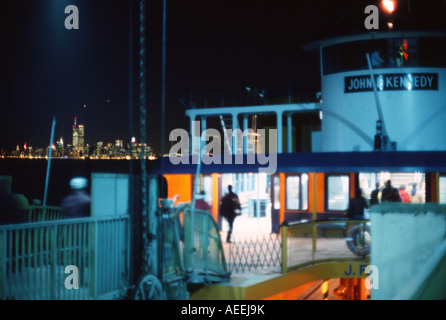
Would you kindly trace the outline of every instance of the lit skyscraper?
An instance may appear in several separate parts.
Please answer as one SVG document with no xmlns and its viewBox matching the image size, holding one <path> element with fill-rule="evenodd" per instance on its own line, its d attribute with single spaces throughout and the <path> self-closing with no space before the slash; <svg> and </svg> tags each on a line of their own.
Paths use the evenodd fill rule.
<svg viewBox="0 0 446 320">
<path fill-rule="evenodd" d="M 78 129 L 78 149 L 80 153 L 84 153 L 85 147 L 84 149 L 85 144 L 84 137 L 85 133 L 85 129 L 83 124 L 79 124 Z"/>
<path fill-rule="evenodd" d="M 73 129 L 73 149 L 75 152 L 78 148 L 79 142 L 79 130 L 77 124 L 77 119 L 75 116 L 74 120 Z"/>
<path fill-rule="evenodd" d="M 85 138 L 85 128 L 83 124 L 77 124 L 77 119 L 75 116 L 74 120 L 73 129 L 73 150 L 74 152 L 79 154 L 80 156 L 83 152 L 84 154 Z"/>
</svg>

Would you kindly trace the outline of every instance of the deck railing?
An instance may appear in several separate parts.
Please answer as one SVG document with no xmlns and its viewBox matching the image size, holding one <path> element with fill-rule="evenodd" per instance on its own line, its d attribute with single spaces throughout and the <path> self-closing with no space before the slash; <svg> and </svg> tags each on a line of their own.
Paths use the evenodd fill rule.
<svg viewBox="0 0 446 320">
<path fill-rule="evenodd" d="M 120 296 L 127 288 L 129 284 L 129 216 L 120 217 L 68 219 L 63 220 L 28 223 L 14 225 L 0 226 L 0 299 L 33 299 L 37 300 L 42 299 L 61 300 L 111 298 Z"/>
<path fill-rule="evenodd" d="M 64 209 L 60 207 L 44 206 L 31 206 L 23 211 L 26 222 L 32 222 L 51 221 L 64 219 Z"/>
<path fill-rule="evenodd" d="M 221 281 L 228 278 L 228 273 L 227 266 L 221 241 L 218 227 L 211 214 L 207 211 L 195 209 L 195 210 L 186 209 L 184 212 L 184 227 L 185 237 L 184 256 L 186 270 L 193 273 L 193 282 L 205 282 Z"/>
<path fill-rule="evenodd" d="M 326 220 L 318 220 L 281 226 L 282 238 L 282 273 L 286 273 L 295 269 L 320 262 L 337 261 L 357 259 L 365 259 L 369 254 L 366 249 L 362 253 L 361 249 L 366 248 L 370 251 L 370 247 L 366 247 L 370 244 L 370 230 L 368 225 L 368 221 L 362 220 L 330 219 Z M 352 236 L 350 230 L 353 228 L 366 231 L 360 234 L 361 239 L 355 235 Z M 366 243 L 359 244 L 355 242 L 359 240 Z"/>
</svg>

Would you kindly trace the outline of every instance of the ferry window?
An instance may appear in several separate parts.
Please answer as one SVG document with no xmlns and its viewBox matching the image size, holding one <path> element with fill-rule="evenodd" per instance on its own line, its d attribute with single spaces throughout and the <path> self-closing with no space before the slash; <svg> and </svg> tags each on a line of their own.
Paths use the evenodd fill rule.
<svg viewBox="0 0 446 320">
<path fill-rule="evenodd" d="M 351 42 L 324 47 L 322 50 L 323 64 L 323 74 L 326 75 L 334 73 L 355 70 L 364 70 L 368 69 L 366 54 L 370 55 L 372 66 L 374 68 L 391 68 L 421 66 L 431 67 L 440 66 L 446 66 L 446 37 L 413 37 L 411 38 L 403 38 L 377 39 Z"/>
<path fill-rule="evenodd" d="M 308 180 L 308 174 L 302 174 L 301 176 L 301 180 L 302 202 L 302 210 L 308 210 L 309 207 L 308 206 L 309 199 L 308 198 L 308 187 L 309 189 Z"/>
<path fill-rule="evenodd" d="M 308 210 L 308 174 L 302 174 L 300 175 L 291 175 L 287 176 L 285 181 L 286 187 L 286 210 Z"/>
<path fill-rule="evenodd" d="M 353 43 L 348 43 L 330 46 L 323 49 L 323 60 L 324 66 L 323 70 L 324 74 L 329 74 L 344 71 L 354 70 L 361 69 L 363 63 L 362 52 L 361 47 L 359 42 L 351 42 Z"/>
<path fill-rule="evenodd" d="M 389 50 L 387 40 L 373 40 L 367 41 L 362 43 L 362 48 L 361 57 L 363 61 L 362 67 L 365 69 L 369 69 L 366 54 L 369 54 L 371 61 L 372 68 L 383 68 L 391 66 L 391 59 L 389 59 Z"/>
<path fill-rule="evenodd" d="M 420 37 L 419 40 L 419 60 L 420 66 L 427 67 L 442 67 L 446 66 L 446 38 L 436 37 Z"/>
<path fill-rule="evenodd" d="M 439 181 L 439 203 L 442 204 L 446 204 L 446 176 L 440 176 Z"/>
<path fill-rule="evenodd" d="M 418 61 L 417 38 L 403 38 L 401 39 L 389 39 L 389 48 L 390 52 L 389 59 L 389 67 L 403 67 L 418 66 Z"/>
<path fill-rule="evenodd" d="M 279 208 L 280 210 L 280 178 L 277 176 L 275 176 L 274 179 L 274 209 L 278 210 Z"/>
<path fill-rule="evenodd" d="M 241 192 L 245 192 L 247 188 L 246 187 L 246 174 L 240 174 L 239 177 L 240 181 L 239 179 L 240 186 L 239 191 Z"/>
<path fill-rule="evenodd" d="M 213 189 L 212 177 L 208 175 L 207 175 L 203 177 L 203 189 L 205 192 L 205 201 L 207 201 L 212 207 L 213 193 L 212 195 Z"/>
<path fill-rule="evenodd" d="M 351 42 L 353 43 L 348 43 L 341 46 L 340 51 L 340 70 L 356 70 L 361 69 L 362 65 L 363 58 L 360 43 L 358 42 Z"/>
<path fill-rule="evenodd" d="M 250 192 L 254 190 L 253 185 L 254 185 L 253 180 L 254 182 L 255 178 L 252 174 L 236 173 L 238 174 L 233 174 L 232 180 L 233 186 L 233 191 L 237 193 Z"/>
<path fill-rule="evenodd" d="M 375 67 L 388 67 L 388 45 L 387 40 L 371 40 L 369 41 L 358 41 L 326 47 L 323 50 L 324 75 L 344 71 L 367 69 L 368 65 L 366 57 L 367 52 L 375 57 L 374 61 L 379 61 L 378 54 L 383 60 L 380 65 L 375 65 Z"/>
<path fill-rule="evenodd" d="M 329 175 L 327 178 L 327 210 L 332 211 L 343 211 L 347 209 L 350 200 L 349 189 L 350 180 L 348 175 Z"/>
</svg>

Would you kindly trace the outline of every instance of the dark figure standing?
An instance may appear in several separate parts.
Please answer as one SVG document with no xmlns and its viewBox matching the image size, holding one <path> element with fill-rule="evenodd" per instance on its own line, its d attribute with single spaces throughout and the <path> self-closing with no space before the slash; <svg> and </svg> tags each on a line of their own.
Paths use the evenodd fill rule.
<svg viewBox="0 0 446 320">
<path fill-rule="evenodd" d="M 70 186 L 72 190 L 71 194 L 63 199 L 61 203 L 61 207 L 65 209 L 65 217 L 70 218 L 85 217 L 90 216 L 90 207 L 91 199 L 86 190 L 88 182 L 85 178 L 78 177 L 70 180 Z"/>
<path fill-rule="evenodd" d="M 229 226 L 226 242 L 229 243 L 231 242 L 231 236 L 233 228 L 233 224 L 235 219 L 237 215 L 240 215 L 241 209 L 240 201 L 238 197 L 232 190 L 232 186 L 228 185 L 228 192 L 223 198 L 220 203 L 220 214 L 225 217 L 228 222 Z"/>
<path fill-rule="evenodd" d="M 376 205 L 380 203 L 379 200 L 379 195 L 380 191 L 381 191 L 379 187 L 379 183 L 376 183 L 376 187 L 371 193 L 370 205 Z"/>
<path fill-rule="evenodd" d="M 351 219 L 364 219 L 364 210 L 369 207 L 367 203 L 367 200 L 362 196 L 362 192 L 359 188 L 355 190 L 355 197 L 351 199 L 350 200 L 349 207 L 347 213 L 347 217 Z"/>
<path fill-rule="evenodd" d="M 19 223 L 24 221 L 22 214 L 18 205 L 12 194 L 11 193 L 0 190 L 0 225 L 14 224 Z"/>
<path fill-rule="evenodd" d="M 381 203 L 388 202 L 402 202 L 402 200 L 398 189 L 394 188 L 391 184 L 391 180 L 387 180 L 385 184 L 385 188 L 382 190 Z"/>
<path fill-rule="evenodd" d="M 204 191 L 201 191 L 197 196 L 197 198 L 195 204 L 195 208 L 198 209 L 207 211 L 211 211 L 213 209 L 205 199 L 205 195 Z"/>
<path fill-rule="evenodd" d="M 24 196 L 11 193 L 11 177 L 0 176 L 0 225 L 4 225 L 11 224 L 21 223 L 25 222 L 25 216 L 22 209 L 24 209 L 20 204 L 19 199 Z"/>
</svg>

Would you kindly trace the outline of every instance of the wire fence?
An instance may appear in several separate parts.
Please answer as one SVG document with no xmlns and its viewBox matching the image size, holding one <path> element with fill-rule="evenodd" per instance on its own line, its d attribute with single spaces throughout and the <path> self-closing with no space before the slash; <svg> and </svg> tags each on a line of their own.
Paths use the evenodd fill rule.
<svg viewBox="0 0 446 320">
<path fill-rule="evenodd" d="M 43 206 L 30 206 L 29 208 L 24 210 L 24 215 L 27 222 L 37 222 L 48 221 L 61 220 L 65 218 L 64 209 L 59 207 Z"/>
<path fill-rule="evenodd" d="M 370 253 L 370 231 L 366 221 L 327 220 L 325 221 L 315 221 L 282 226 L 281 233 L 260 233 L 238 232 L 232 234 L 232 241 L 227 247 L 226 254 L 228 258 L 228 269 L 231 274 L 255 271 L 260 272 L 264 271 L 285 273 L 307 264 L 336 259 L 365 259 Z M 365 232 L 365 247 L 357 243 L 359 238 L 356 233 L 351 233 L 356 225 L 362 225 Z"/>
</svg>

